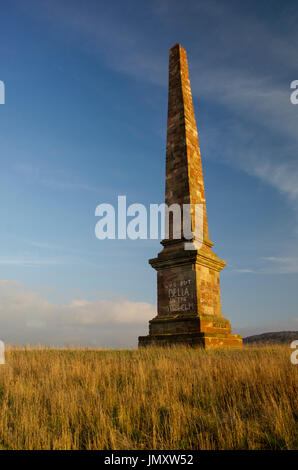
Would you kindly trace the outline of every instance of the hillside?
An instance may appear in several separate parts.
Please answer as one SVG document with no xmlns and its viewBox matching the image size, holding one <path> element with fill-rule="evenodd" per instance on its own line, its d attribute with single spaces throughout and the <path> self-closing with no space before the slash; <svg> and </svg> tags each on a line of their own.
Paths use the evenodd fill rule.
<svg viewBox="0 0 298 470">
<path fill-rule="evenodd" d="M 279 332 L 269 332 L 257 335 L 250 336 L 243 339 L 244 344 L 257 343 L 266 343 L 285 344 L 289 344 L 293 341 L 298 339 L 298 331 L 281 331 Z"/>
</svg>

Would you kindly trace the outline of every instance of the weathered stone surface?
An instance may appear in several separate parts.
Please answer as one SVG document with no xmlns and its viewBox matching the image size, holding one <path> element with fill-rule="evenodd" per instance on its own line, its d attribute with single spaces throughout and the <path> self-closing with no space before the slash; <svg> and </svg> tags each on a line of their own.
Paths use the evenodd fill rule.
<svg viewBox="0 0 298 470">
<path fill-rule="evenodd" d="M 155 345 L 164 345 L 180 343 L 208 348 L 221 347 L 242 347 L 242 338 L 238 335 L 232 335 L 230 323 L 222 316 L 221 307 L 219 272 L 224 268 L 225 264 L 212 250 L 213 243 L 209 239 L 208 225 L 202 165 L 190 85 L 186 52 L 178 43 L 170 50 L 167 140 L 166 157 L 166 188 L 165 201 L 168 206 L 172 204 L 191 204 L 191 225 L 193 232 L 195 224 L 193 205 L 201 204 L 203 208 L 203 230 L 201 243 L 192 250 L 184 250 L 185 238 L 174 239 L 172 232 L 172 219 L 170 218 L 169 238 L 162 241 L 163 249 L 156 258 L 149 260 L 150 264 L 157 270 L 158 298 L 158 315 L 149 322 L 149 336 L 139 337 L 139 346 Z M 192 240 L 196 244 L 196 234 Z"/>
<path fill-rule="evenodd" d="M 194 347 L 201 347 L 205 349 L 228 348 L 242 348 L 242 340 L 239 335 L 219 336 L 205 335 L 202 333 L 196 333 L 188 332 L 183 334 L 167 335 L 166 334 L 160 335 L 150 335 L 142 337 L 139 337 L 139 347 L 154 346 L 165 346 L 180 345 L 178 344 Z"/>
</svg>

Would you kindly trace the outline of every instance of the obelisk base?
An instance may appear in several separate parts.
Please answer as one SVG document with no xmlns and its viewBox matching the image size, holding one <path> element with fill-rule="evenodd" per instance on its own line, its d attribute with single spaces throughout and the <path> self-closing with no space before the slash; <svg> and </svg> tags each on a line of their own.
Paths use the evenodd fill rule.
<svg viewBox="0 0 298 470">
<path fill-rule="evenodd" d="M 149 336 L 139 336 L 139 347 L 154 346 L 160 346 L 183 345 L 195 347 L 201 347 L 205 349 L 226 348 L 242 348 L 242 339 L 240 335 L 231 334 L 231 327 L 229 321 L 222 316 L 218 317 L 203 315 L 196 316 L 192 315 L 188 316 L 182 315 L 174 317 L 155 318 L 149 322 Z"/>
<path fill-rule="evenodd" d="M 204 349 L 229 348 L 242 348 L 242 340 L 240 335 L 229 334 L 227 335 L 222 335 L 222 337 L 218 334 L 211 336 L 211 333 L 194 332 L 192 333 L 168 334 L 160 335 L 154 335 L 140 336 L 138 348 L 151 346 L 152 347 L 167 347 L 175 345 L 181 345 L 195 347 L 200 347 Z"/>
</svg>

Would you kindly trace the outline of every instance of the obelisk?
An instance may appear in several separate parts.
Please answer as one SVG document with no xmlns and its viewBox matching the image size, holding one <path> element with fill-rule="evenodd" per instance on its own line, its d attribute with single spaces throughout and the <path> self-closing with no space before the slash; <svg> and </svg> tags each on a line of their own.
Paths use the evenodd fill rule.
<svg viewBox="0 0 298 470">
<path fill-rule="evenodd" d="M 213 243 L 209 239 L 205 194 L 201 158 L 191 92 L 186 51 L 177 43 L 170 51 L 169 66 L 168 115 L 166 158 L 166 188 L 165 201 L 167 205 L 178 204 L 182 207 L 185 203 L 191 206 L 191 228 L 195 227 L 195 205 L 201 206 L 202 227 L 200 240 L 196 239 L 195 230 L 192 242 L 192 249 L 185 249 L 185 239 L 182 235 L 179 239 L 173 237 L 173 220 L 170 218 L 170 229 L 168 238 L 162 241 L 163 249 L 156 258 L 148 260 L 152 267 L 157 270 L 158 298 L 158 314 L 149 323 L 149 335 L 139 337 L 139 346 L 181 344 L 200 346 L 206 348 L 229 347 L 242 347 L 241 336 L 232 334 L 230 322 L 222 316 L 219 274 L 226 264 L 212 250 Z"/>
</svg>

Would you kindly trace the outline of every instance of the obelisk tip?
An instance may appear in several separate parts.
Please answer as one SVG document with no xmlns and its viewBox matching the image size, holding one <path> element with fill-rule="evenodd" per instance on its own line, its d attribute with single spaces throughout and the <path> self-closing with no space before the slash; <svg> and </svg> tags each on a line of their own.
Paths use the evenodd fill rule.
<svg viewBox="0 0 298 470">
<path fill-rule="evenodd" d="M 175 45 L 171 47 L 170 51 L 173 51 L 175 49 L 182 49 L 184 52 L 185 50 L 180 43 L 176 43 Z"/>
</svg>

